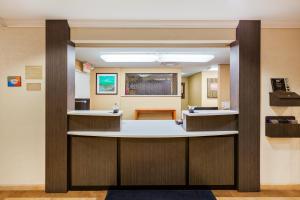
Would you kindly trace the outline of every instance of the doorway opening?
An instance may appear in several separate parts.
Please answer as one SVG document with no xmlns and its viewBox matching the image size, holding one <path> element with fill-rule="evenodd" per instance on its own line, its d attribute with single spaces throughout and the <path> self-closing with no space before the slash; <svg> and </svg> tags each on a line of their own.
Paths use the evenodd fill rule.
<svg viewBox="0 0 300 200">
<path fill-rule="evenodd" d="M 107 47 L 76 47 L 76 64 L 75 87 L 75 94 L 77 109 L 106 110 L 110 110 L 114 105 L 118 105 L 123 112 L 123 119 L 137 119 L 136 110 L 155 110 L 158 112 L 146 112 L 139 116 L 138 119 L 174 119 L 174 112 L 163 112 L 167 110 L 175 111 L 177 120 L 181 118 L 181 112 L 191 107 L 201 110 L 214 109 L 230 109 L 230 47 L 226 46 L 216 47 Z"/>
</svg>

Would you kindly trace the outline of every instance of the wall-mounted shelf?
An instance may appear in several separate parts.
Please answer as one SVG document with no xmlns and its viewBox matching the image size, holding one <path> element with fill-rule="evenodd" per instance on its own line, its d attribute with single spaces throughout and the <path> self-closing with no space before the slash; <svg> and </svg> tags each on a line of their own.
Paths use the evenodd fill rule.
<svg viewBox="0 0 300 200">
<path fill-rule="evenodd" d="M 266 119 L 266 127 L 265 132 L 266 136 L 274 138 L 300 138 L 300 124 L 294 124 L 282 123 L 276 124 L 268 123 L 268 122 L 270 118 L 275 119 L 281 119 L 283 118 L 288 119 L 295 120 L 295 117 L 291 116 L 267 116 Z"/>
<path fill-rule="evenodd" d="M 294 92 L 271 92 L 269 93 L 270 99 L 270 106 L 300 106 L 300 95 Z"/>
</svg>

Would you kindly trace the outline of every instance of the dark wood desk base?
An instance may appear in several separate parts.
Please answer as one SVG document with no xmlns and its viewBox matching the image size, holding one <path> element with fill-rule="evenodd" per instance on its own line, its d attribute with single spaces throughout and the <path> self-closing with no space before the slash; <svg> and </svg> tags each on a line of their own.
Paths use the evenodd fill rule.
<svg viewBox="0 0 300 200">
<path fill-rule="evenodd" d="M 199 188 L 203 187 L 228 188 L 234 188 L 236 184 L 235 161 L 235 141 L 237 136 L 230 136 L 203 137 L 187 138 L 111 138 L 93 137 L 69 136 L 70 146 L 70 167 L 70 188 L 77 189 L 99 188 L 108 187 L 119 188 L 134 187 L 138 188 L 145 187 L 153 187 L 170 188 L 174 187 Z"/>
</svg>

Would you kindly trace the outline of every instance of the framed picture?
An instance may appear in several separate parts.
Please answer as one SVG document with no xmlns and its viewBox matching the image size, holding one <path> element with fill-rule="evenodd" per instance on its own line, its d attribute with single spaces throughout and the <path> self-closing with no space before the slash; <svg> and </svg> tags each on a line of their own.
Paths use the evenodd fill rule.
<svg viewBox="0 0 300 200">
<path fill-rule="evenodd" d="M 7 86 L 10 87 L 21 87 L 22 85 L 21 80 L 21 76 L 8 76 L 7 79 Z"/>
<path fill-rule="evenodd" d="M 216 78 L 207 78 L 207 98 L 217 98 L 218 96 L 218 79 Z"/>
<path fill-rule="evenodd" d="M 116 73 L 96 73 L 96 94 L 99 95 L 116 95 L 118 92 L 118 74 Z"/>
</svg>

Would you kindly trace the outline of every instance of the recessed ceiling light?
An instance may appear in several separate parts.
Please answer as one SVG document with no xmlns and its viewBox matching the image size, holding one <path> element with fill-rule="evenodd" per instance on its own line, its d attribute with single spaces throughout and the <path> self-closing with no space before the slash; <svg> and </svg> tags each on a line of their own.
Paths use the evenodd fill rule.
<svg viewBox="0 0 300 200">
<path fill-rule="evenodd" d="M 186 53 L 178 54 L 180 53 L 172 54 L 168 53 L 164 54 L 155 54 L 147 53 L 149 54 L 143 53 L 144 54 L 130 53 L 124 53 L 120 54 L 104 54 L 99 57 L 106 62 L 153 62 L 170 63 L 174 63 L 195 62 L 199 62 L 197 63 L 207 62 L 211 61 L 214 57 L 214 55 L 191 54 Z"/>
<path fill-rule="evenodd" d="M 211 67 L 207 70 L 210 71 L 218 71 L 218 67 Z"/>
</svg>

